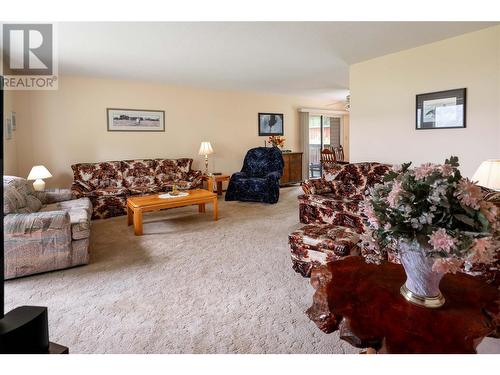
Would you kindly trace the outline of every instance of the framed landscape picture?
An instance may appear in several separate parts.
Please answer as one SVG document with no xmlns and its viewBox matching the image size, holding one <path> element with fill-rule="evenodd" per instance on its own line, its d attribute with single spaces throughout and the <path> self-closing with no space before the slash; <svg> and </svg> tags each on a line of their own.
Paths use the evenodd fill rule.
<svg viewBox="0 0 500 375">
<path fill-rule="evenodd" d="M 457 128 L 466 128 L 466 88 L 457 89 L 416 95 L 416 129 L 434 129 Z"/>
<path fill-rule="evenodd" d="M 282 135 L 284 134 L 284 121 L 283 114 L 277 113 L 258 113 L 258 126 L 259 136 L 263 136 Z"/>
<path fill-rule="evenodd" d="M 157 110 L 145 110 L 127 109 L 107 108 L 107 131 L 129 131 L 152 132 L 165 132 L 165 112 Z"/>
</svg>

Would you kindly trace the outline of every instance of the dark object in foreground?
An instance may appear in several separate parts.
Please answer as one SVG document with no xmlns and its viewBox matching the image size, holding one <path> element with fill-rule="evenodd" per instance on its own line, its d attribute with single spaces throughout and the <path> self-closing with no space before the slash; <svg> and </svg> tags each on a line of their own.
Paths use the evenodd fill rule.
<svg viewBox="0 0 500 375">
<path fill-rule="evenodd" d="M 68 354 L 68 348 L 54 343 L 49 342 L 48 321 L 47 308 L 35 306 L 21 306 L 7 313 L 0 321 L 0 353 L 5 354 L 47 354 L 51 353 Z"/>
<path fill-rule="evenodd" d="M 316 290 L 312 305 L 307 312 L 308 316 L 323 331 L 327 333 L 339 330 L 340 338 L 359 348 L 373 348 L 380 353 L 476 353 L 476 348 L 485 336 L 500 338 L 500 292 L 497 288 L 471 276 L 463 274 L 446 274 L 441 283 L 441 290 L 447 301 L 440 309 L 426 309 L 408 303 L 401 295 L 399 289 L 405 281 L 405 274 L 401 265 L 386 263 L 380 265 L 366 264 L 361 257 L 349 257 L 314 269 L 311 276 L 311 283 Z"/>
</svg>

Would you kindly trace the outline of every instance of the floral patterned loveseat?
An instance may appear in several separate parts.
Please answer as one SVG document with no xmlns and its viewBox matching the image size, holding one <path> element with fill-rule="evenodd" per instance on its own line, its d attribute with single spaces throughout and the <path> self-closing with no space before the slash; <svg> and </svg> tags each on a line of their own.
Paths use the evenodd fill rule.
<svg viewBox="0 0 500 375">
<path fill-rule="evenodd" d="M 91 163 L 81 163 L 72 165 L 74 179 L 71 190 L 76 198 L 87 197 L 91 200 L 93 207 L 92 219 L 102 219 L 126 214 L 126 201 L 128 196 L 135 195 L 151 194 L 164 191 L 170 191 L 174 184 L 183 189 L 191 189 L 198 188 L 202 183 L 202 172 L 191 169 L 193 159 L 185 158 L 178 159 L 140 159 Z"/>
</svg>

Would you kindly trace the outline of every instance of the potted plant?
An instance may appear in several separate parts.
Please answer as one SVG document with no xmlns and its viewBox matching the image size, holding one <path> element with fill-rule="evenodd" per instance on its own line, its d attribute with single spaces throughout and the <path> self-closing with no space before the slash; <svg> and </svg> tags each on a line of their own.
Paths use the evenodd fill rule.
<svg viewBox="0 0 500 375">
<path fill-rule="evenodd" d="M 496 206 L 484 200 L 482 189 L 473 182 L 461 176 L 457 157 L 451 157 L 442 165 L 424 164 L 414 169 L 410 168 L 410 163 L 395 167 L 387 173 L 382 184 L 375 185 L 369 192 L 369 196 L 364 203 L 364 211 L 369 228 L 365 236 L 373 250 L 382 257 L 388 248 L 398 254 L 407 276 L 407 280 L 401 288 L 401 293 L 409 302 L 428 307 L 438 307 L 444 304 L 444 298 L 439 289 L 439 284 L 444 274 L 448 272 L 454 273 L 463 266 L 469 266 L 475 263 L 491 263 L 495 258 L 495 243 L 493 235 L 499 228 Z"/>
</svg>

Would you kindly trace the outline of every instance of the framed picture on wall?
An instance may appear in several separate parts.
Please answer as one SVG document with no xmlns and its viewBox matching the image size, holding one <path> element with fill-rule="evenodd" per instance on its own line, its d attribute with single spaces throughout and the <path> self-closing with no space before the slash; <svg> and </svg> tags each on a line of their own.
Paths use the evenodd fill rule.
<svg viewBox="0 0 500 375">
<path fill-rule="evenodd" d="M 14 132 L 17 128 L 16 118 L 16 114 L 15 112 L 11 112 L 11 119 L 12 125 L 12 129 Z"/>
<path fill-rule="evenodd" d="M 144 132 L 165 132 L 165 112 L 158 110 L 145 110 L 127 109 L 107 108 L 107 131 L 124 131 L 131 132 L 135 131 Z"/>
<path fill-rule="evenodd" d="M 284 117 L 282 113 L 258 113 L 258 126 L 259 136 L 263 136 L 282 135 L 284 134 Z"/>
<path fill-rule="evenodd" d="M 11 118 L 6 118 L 5 121 L 5 139 L 8 140 L 12 139 L 13 134 L 12 123 Z"/>
<path fill-rule="evenodd" d="M 416 95 L 416 129 L 435 129 L 458 128 L 466 128 L 466 88 L 450 90 Z"/>
</svg>

